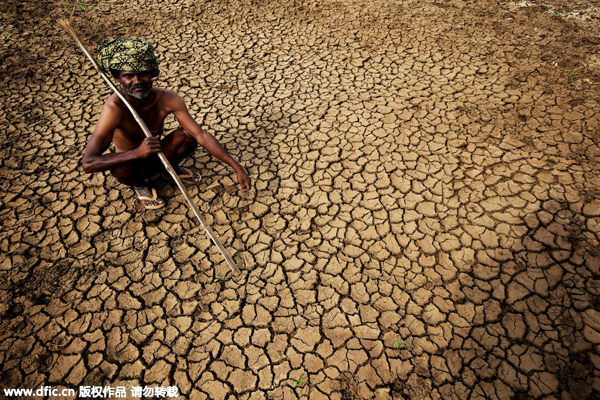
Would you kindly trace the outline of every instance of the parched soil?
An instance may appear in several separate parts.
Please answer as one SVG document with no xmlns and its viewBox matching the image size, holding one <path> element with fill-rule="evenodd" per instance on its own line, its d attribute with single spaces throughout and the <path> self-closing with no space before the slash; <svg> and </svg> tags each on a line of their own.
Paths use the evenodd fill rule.
<svg viewBox="0 0 600 400">
<path fill-rule="evenodd" d="M 194 116 L 249 171 L 254 187 L 247 195 L 238 193 L 234 172 L 199 149 L 185 164 L 202 171 L 202 182 L 188 190 L 243 272 L 234 277 L 170 180 L 158 179 L 155 186 L 168 203 L 161 211 L 144 211 L 130 190 L 107 174 L 84 174 L 79 163 L 109 89 L 56 21 L 72 13 L 66 2 L 8 0 L 0 9 L 0 388 L 111 386 L 138 387 L 177 386 L 181 399 L 600 399 L 600 7 L 593 1 L 342 0 L 226 1 L 105 1 L 76 8 L 72 20 L 92 50 L 103 37 L 144 37 L 156 45 L 162 72 L 154 84 L 178 91 Z"/>
</svg>

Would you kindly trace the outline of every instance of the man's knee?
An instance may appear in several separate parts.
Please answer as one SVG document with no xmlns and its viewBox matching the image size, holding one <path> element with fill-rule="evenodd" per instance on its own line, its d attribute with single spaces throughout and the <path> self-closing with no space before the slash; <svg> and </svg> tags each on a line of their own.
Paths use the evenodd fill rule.
<svg viewBox="0 0 600 400">
<path fill-rule="evenodd" d="M 186 157 L 194 151 L 198 145 L 198 143 L 196 139 L 190 132 L 186 130 L 181 126 L 179 129 L 179 138 L 177 141 L 175 153 L 178 157 Z"/>
<path fill-rule="evenodd" d="M 128 185 L 139 185 L 142 181 L 156 172 L 151 168 L 150 164 L 146 165 L 138 164 L 140 163 L 131 162 L 116 168 L 110 170 L 110 173 L 121 183 Z"/>
<path fill-rule="evenodd" d="M 139 176 L 135 176 L 137 175 L 132 167 L 127 166 L 125 167 L 121 167 L 110 170 L 111 175 L 116 178 L 118 182 L 128 185 L 133 185 L 133 182 L 139 180 Z"/>
<path fill-rule="evenodd" d="M 197 142 L 194 136 L 188 131 L 182 127 L 180 127 L 179 130 L 180 133 L 183 141 L 184 141 L 186 145 L 197 145 Z"/>
</svg>

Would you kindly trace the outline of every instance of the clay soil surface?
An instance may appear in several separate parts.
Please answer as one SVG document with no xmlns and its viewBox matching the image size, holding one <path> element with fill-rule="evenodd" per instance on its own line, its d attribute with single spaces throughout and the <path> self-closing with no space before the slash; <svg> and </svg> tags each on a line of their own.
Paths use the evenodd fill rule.
<svg viewBox="0 0 600 400">
<path fill-rule="evenodd" d="M 0 4 L 0 388 L 109 386 L 177 387 L 181 399 L 600 399 L 600 8 L 595 1 L 328 0 L 306 1 L 170 0 L 100 1 L 94 10 L 77 8 L 72 19 L 91 50 L 106 36 L 144 37 L 156 45 L 162 72 L 154 84 L 178 91 L 199 123 L 214 135 L 249 172 L 254 188 L 247 194 L 238 193 L 234 172 L 199 149 L 184 165 L 202 170 L 202 182 L 188 190 L 243 272 L 235 277 L 190 213 L 181 194 L 167 178 L 154 183 L 168 205 L 159 211 L 144 211 L 130 190 L 105 173 L 84 174 L 80 160 L 109 90 L 56 21 L 72 12 L 66 2 L 9 0 Z"/>
</svg>

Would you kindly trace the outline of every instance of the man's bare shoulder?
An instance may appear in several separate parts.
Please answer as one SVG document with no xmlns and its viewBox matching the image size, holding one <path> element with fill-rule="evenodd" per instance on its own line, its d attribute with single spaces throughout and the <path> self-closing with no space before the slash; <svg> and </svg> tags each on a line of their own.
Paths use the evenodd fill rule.
<svg viewBox="0 0 600 400">
<path fill-rule="evenodd" d="M 116 93 L 113 93 L 105 102 L 103 112 L 105 108 L 107 111 L 118 112 L 119 110 L 123 110 L 127 107 Z"/>
<path fill-rule="evenodd" d="M 160 92 L 160 98 L 161 108 L 168 112 L 172 112 L 177 110 L 181 108 L 183 101 L 179 95 L 175 92 L 169 89 L 157 88 Z"/>
<path fill-rule="evenodd" d="M 119 120 L 123 115 L 126 108 L 125 104 L 122 101 L 116 94 L 112 94 L 105 102 L 101 112 L 101 116 L 108 117 L 112 119 L 118 118 Z"/>
<path fill-rule="evenodd" d="M 152 88 L 161 94 L 161 96 L 168 98 L 173 97 L 179 97 L 176 92 L 175 92 L 171 90 L 155 86 L 155 87 Z"/>
</svg>

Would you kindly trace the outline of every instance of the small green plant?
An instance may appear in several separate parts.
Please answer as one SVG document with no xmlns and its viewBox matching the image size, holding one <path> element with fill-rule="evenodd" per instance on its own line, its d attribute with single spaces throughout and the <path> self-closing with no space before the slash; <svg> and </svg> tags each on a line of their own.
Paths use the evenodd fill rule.
<svg viewBox="0 0 600 400">
<path fill-rule="evenodd" d="M 571 82 L 572 78 L 576 76 L 576 74 L 574 73 L 570 73 L 568 77 L 568 82 Z"/>
<path fill-rule="evenodd" d="M 575 124 L 579 122 L 578 120 L 574 120 L 570 122 L 573 124 Z"/>
<path fill-rule="evenodd" d="M 74 6 L 73 7 L 73 13 L 76 8 L 79 8 L 81 11 L 85 11 L 96 12 L 97 10 L 96 6 L 91 5 L 91 6 L 84 3 L 80 1 L 76 1 Z M 66 7 L 70 7 L 73 3 L 69 0 L 62 0 L 62 5 Z"/>
<path fill-rule="evenodd" d="M 456 130 L 456 132 L 460 133 L 461 132 L 464 130 L 460 127 L 459 126 Z"/>
<path fill-rule="evenodd" d="M 401 339 L 395 338 L 393 339 L 394 343 L 393 347 L 396 348 L 398 348 L 400 344 L 405 344 L 405 341 Z"/>
<path fill-rule="evenodd" d="M 589 16 L 593 19 L 597 19 L 599 17 L 595 14 L 592 14 Z"/>
<path fill-rule="evenodd" d="M 554 18 L 559 17 L 559 14 L 555 12 L 553 12 L 550 16 Z"/>
<path fill-rule="evenodd" d="M 289 379 L 293 381 L 292 388 L 294 388 L 299 385 L 303 383 L 304 381 L 304 379 L 302 379 L 299 377 L 296 379 Z"/>
<path fill-rule="evenodd" d="M 494 7 L 497 8 L 501 8 L 504 6 L 500 3 L 499 3 Z"/>
<path fill-rule="evenodd" d="M 276 354 L 278 358 L 279 359 L 280 359 L 284 356 L 279 352 L 276 352 Z"/>
<path fill-rule="evenodd" d="M 212 281 L 212 283 L 215 283 L 219 281 L 219 279 L 218 278 L 214 278 Z"/>
</svg>

